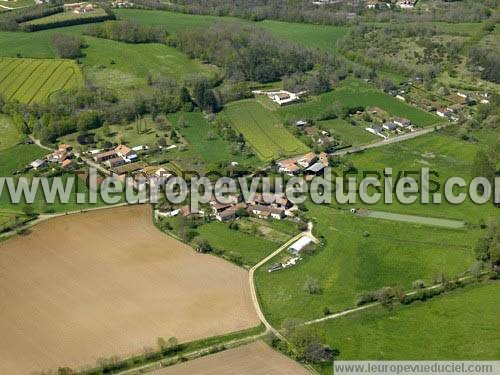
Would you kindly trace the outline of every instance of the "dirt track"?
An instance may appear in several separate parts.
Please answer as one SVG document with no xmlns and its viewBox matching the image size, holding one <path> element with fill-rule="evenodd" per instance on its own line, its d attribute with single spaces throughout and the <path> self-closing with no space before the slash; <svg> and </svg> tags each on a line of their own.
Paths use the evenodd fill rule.
<svg viewBox="0 0 500 375">
<path fill-rule="evenodd" d="M 176 336 L 181 342 L 257 326 L 259 321 L 252 306 L 246 272 L 218 258 L 197 254 L 185 245 L 161 233 L 152 225 L 150 211 L 144 206 L 133 206 L 73 215 L 54 219 L 36 226 L 29 235 L 15 238 L 0 244 L 0 336 L 0 374 L 25 374 L 36 370 L 55 369 L 59 366 L 79 367 L 83 365 L 93 365 L 98 357 L 123 356 L 142 351 L 145 346 L 154 347 L 157 337 Z"/>
<path fill-rule="evenodd" d="M 258 341 L 250 344 L 198 359 L 156 371 L 153 375 L 232 375 L 236 374 L 255 375 L 303 375 L 308 374 L 307 370 L 297 363 L 272 349 L 263 342 Z"/>
</svg>

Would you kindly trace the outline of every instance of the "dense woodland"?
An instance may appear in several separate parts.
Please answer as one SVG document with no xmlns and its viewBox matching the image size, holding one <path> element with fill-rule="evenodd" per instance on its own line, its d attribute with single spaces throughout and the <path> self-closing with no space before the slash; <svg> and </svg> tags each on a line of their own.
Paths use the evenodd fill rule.
<svg viewBox="0 0 500 375">
<path fill-rule="evenodd" d="M 277 40 L 263 30 L 253 27 L 227 23 L 214 25 L 207 29 L 196 29 L 178 33 L 171 43 L 187 54 L 190 58 L 197 58 L 226 69 L 228 77 L 240 80 L 246 80 L 262 82 L 270 82 L 275 81 L 286 75 L 298 72 L 304 72 L 311 70 L 320 57 L 315 51 Z"/>
</svg>

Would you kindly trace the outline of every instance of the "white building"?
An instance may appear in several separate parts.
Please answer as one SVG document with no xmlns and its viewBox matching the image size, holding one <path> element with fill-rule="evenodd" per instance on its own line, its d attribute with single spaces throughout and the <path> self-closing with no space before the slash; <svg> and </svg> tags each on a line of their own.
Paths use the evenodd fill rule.
<svg viewBox="0 0 500 375">
<path fill-rule="evenodd" d="M 289 247 L 288 250 L 289 252 L 294 254 L 296 255 L 300 253 L 305 247 L 312 243 L 312 239 L 311 238 L 307 236 L 303 236 Z"/>
</svg>

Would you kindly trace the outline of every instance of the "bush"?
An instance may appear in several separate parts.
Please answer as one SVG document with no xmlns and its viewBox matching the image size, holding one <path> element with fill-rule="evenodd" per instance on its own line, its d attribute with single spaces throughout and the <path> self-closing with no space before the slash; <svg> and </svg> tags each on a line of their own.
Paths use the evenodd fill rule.
<svg viewBox="0 0 500 375">
<path fill-rule="evenodd" d="M 321 288 L 317 279 L 308 276 L 304 284 L 303 289 L 306 293 L 311 294 L 320 294 L 321 292 Z"/>
<path fill-rule="evenodd" d="M 68 58 L 72 59 L 77 58 L 82 56 L 81 49 L 83 45 L 83 39 L 74 36 L 63 34 L 54 34 L 51 39 L 53 47 L 56 51 L 57 55 L 61 58 Z"/>
</svg>

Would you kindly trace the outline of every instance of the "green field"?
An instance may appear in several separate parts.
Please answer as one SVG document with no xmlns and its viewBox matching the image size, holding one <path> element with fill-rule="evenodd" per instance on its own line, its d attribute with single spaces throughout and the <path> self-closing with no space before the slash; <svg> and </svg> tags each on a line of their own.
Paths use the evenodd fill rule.
<svg viewBox="0 0 500 375">
<path fill-rule="evenodd" d="M 90 73 L 90 77 L 101 85 L 121 87 L 125 86 L 129 88 L 134 85 L 144 84 L 144 79 L 149 72 L 157 72 L 168 75 L 172 75 L 180 79 L 192 74 L 214 74 L 217 70 L 214 66 L 202 64 L 195 60 L 190 59 L 177 49 L 161 44 L 131 44 L 87 36 L 83 37 L 88 48 L 83 49 L 84 56 L 81 60 L 85 71 Z M 55 56 L 50 37 L 56 33 L 62 33 L 80 36 L 87 26 L 81 25 L 68 27 L 39 31 L 33 33 L 17 32 L 0 32 L 0 56 L 16 57 L 18 54 L 23 57 L 44 58 L 51 58 Z"/>
<path fill-rule="evenodd" d="M 380 307 L 373 308 L 331 321 L 313 326 L 325 339 L 328 344 L 340 350 L 339 360 L 497 360 L 500 349 L 500 333 L 497 326 L 500 303 L 500 284 L 497 282 L 483 285 L 472 285 L 425 302 L 418 302 L 408 306 L 400 306 L 391 311 Z M 321 368 L 323 374 L 331 374 L 331 365 Z"/>
<path fill-rule="evenodd" d="M 50 95 L 59 90 L 72 88 L 83 84 L 83 78 L 78 66 L 71 60 L 27 59 L 0 58 L 0 91 L 6 100 L 16 100 L 25 103 L 39 103 L 45 101 Z"/>
<path fill-rule="evenodd" d="M 255 150 L 258 156 L 263 160 L 267 160 L 276 159 L 285 156 L 303 153 L 308 151 L 307 147 L 303 144 L 285 129 L 275 114 L 254 100 L 244 100 L 227 105 L 224 110 L 223 113 L 231 122 L 237 131 L 240 132 Z"/>
<path fill-rule="evenodd" d="M 377 106 L 394 116 L 406 117 L 418 126 L 429 126 L 441 121 L 438 117 L 409 105 L 362 82 L 354 79 L 347 79 L 332 91 L 310 99 L 304 103 L 296 104 L 285 107 L 278 110 L 278 114 L 284 118 L 293 118 L 297 119 L 308 118 L 315 118 L 322 113 L 332 105 L 337 102 L 343 105 L 351 107 L 361 106 L 365 107 L 372 106 Z"/>
<path fill-rule="evenodd" d="M 385 286 L 402 286 L 409 289 L 413 281 L 423 278 L 429 282 L 438 274 L 442 272 L 450 276 L 457 276 L 467 270 L 474 263 L 473 249 L 480 230 L 454 230 L 353 216 L 348 210 L 338 210 L 324 206 L 310 205 L 308 215 L 315 221 L 315 234 L 324 236 L 326 244 L 296 266 L 278 272 L 268 273 L 265 265 L 256 272 L 256 283 L 258 295 L 266 317 L 279 328 L 285 318 L 296 318 L 308 320 L 323 316 L 323 309 L 327 307 L 332 311 L 340 311 L 355 306 L 358 295 L 365 291 L 373 291 Z M 315 278 L 322 289 L 320 294 L 310 295 L 303 290 L 304 283 L 310 277 Z M 274 258 L 269 264 L 276 262 Z"/>
<path fill-rule="evenodd" d="M 11 118 L 4 114 L 0 114 L 0 135 L 1 133 L 0 142 L 0 151 L 7 149 L 16 145 L 21 140 L 21 136 L 12 121 Z"/>
<path fill-rule="evenodd" d="M 444 190 L 445 181 L 450 177 L 456 176 L 461 177 L 468 181 L 472 179 L 472 164 L 477 151 L 498 139 L 494 131 L 482 131 L 474 134 L 481 142 L 470 142 L 459 139 L 457 135 L 442 131 L 403 142 L 369 150 L 362 153 L 353 154 L 348 157 L 358 170 L 358 179 L 364 171 L 377 171 L 382 174 L 385 167 L 393 167 L 393 176 L 397 176 L 399 171 L 418 172 L 424 167 L 439 173 L 439 178 L 433 177 L 434 180 L 438 180 L 441 185 L 441 194 Z M 449 204 L 443 196 L 442 203 L 438 204 L 431 203 L 427 204 L 416 203 L 409 205 L 400 204 L 395 197 L 392 204 L 377 203 L 373 208 L 388 211 L 425 216 L 437 217 L 464 220 L 470 223 L 478 224 L 481 219 L 487 221 L 499 213 L 492 204 L 477 205 L 468 198 L 459 205 Z M 413 173 L 410 176 L 419 180 L 418 174 Z M 460 189 L 461 192 L 466 192 L 466 189 Z M 458 194 L 458 190 L 454 193 Z"/>
<path fill-rule="evenodd" d="M 199 228 L 198 227 L 199 239 L 205 239 L 210 243 L 212 247 L 229 252 L 241 257 L 245 265 L 252 266 L 271 253 L 279 247 L 281 243 L 277 243 L 258 235 L 247 233 L 241 230 L 235 230 L 229 229 L 228 224 L 217 222 L 212 222 Z"/>
<path fill-rule="evenodd" d="M 189 58 L 177 49 L 161 44 L 147 43 L 149 44 L 130 44 L 91 37 L 84 37 L 89 46 L 84 51 L 86 55 L 83 60 L 83 63 L 88 66 L 96 66 L 109 68 L 132 74 L 139 77 L 145 77 L 150 72 L 155 72 L 174 76 L 178 78 L 182 78 L 187 75 L 201 73 L 210 73 L 215 71 L 214 67 L 202 64 Z"/>
<path fill-rule="evenodd" d="M 370 133 L 366 131 L 364 126 L 358 125 L 352 125 L 346 121 L 338 118 L 333 120 L 320 121 L 315 124 L 321 128 L 328 131 L 340 137 L 344 142 L 344 144 L 357 145 L 371 143 L 375 141 L 379 141 L 381 138 Z"/>
<path fill-rule="evenodd" d="M 208 169 L 213 168 L 217 168 L 217 165 L 222 162 L 228 163 L 234 161 L 244 165 L 253 164 L 259 161 L 254 157 L 245 158 L 239 154 L 231 154 L 231 144 L 220 137 L 217 133 L 214 125 L 208 122 L 200 112 L 189 112 L 187 113 L 179 113 L 168 116 L 175 126 L 177 130 L 188 143 L 188 149 L 186 153 L 191 154 L 195 158 L 202 160 L 206 165 Z M 179 126 L 179 120 L 183 118 L 188 127 Z"/>
</svg>

